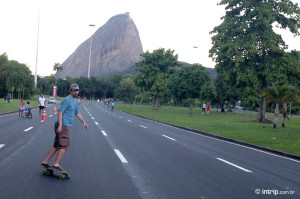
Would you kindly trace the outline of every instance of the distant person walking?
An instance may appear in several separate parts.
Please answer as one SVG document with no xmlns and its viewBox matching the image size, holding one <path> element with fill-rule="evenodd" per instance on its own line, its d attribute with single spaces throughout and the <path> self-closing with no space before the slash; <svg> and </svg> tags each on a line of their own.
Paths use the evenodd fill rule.
<svg viewBox="0 0 300 199">
<path fill-rule="evenodd" d="M 209 112 L 211 107 L 210 103 L 207 103 L 207 113 L 205 114 L 209 115 Z"/>
<path fill-rule="evenodd" d="M 79 92 L 79 86 L 76 84 L 72 84 L 70 87 L 70 95 L 68 96 L 62 101 L 61 106 L 58 110 L 58 119 L 55 124 L 54 128 L 55 132 L 55 138 L 53 147 L 49 151 L 47 155 L 41 164 L 41 166 L 46 167 L 46 168 L 50 167 L 49 161 L 53 156 L 58 151 L 56 159 L 52 167 L 52 169 L 62 172 L 67 172 L 60 166 L 60 162 L 64 155 L 66 150 L 70 148 L 70 138 L 71 134 L 70 129 L 74 123 L 75 114 L 79 120 L 83 123 L 85 130 L 86 128 L 87 131 L 88 127 L 79 111 L 78 103 L 76 99 Z"/>
<path fill-rule="evenodd" d="M 39 100 L 39 115 L 41 115 L 42 110 L 46 109 L 45 108 L 45 99 L 43 94 L 41 94 L 38 100 Z"/>
<path fill-rule="evenodd" d="M 202 107 L 202 115 L 205 114 L 206 108 L 206 104 L 207 103 L 203 102 Z"/>
<path fill-rule="evenodd" d="M 10 103 L 11 95 L 10 91 L 9 93 L 8 91 L 7 98 L 8 103 Z"/>
<path fill-rule="evenodd" d="M 115 102 L 113 100 L 111 106 L 112 106 L 111 110 L 113 111 L 114 110 Z"/>
</svg>

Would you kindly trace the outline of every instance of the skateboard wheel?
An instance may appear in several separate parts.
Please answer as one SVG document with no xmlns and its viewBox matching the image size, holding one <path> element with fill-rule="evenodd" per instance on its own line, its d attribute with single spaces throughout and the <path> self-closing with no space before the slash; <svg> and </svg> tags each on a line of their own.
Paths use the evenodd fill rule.
<svg viewBox="0 0 300 199">
<path fill-rule="evenodd" d="M 45 169 L 43 172 L 43 175 L 47 175 L 47 171 Z"/>
<path fill-rule="evenodd" d="M 60 175 L 60 179 L 64 179 L 66 177 L 64 175 Z"/>
<path fill-rule="evenodd" d="M 70 177 L 70 174 L 67 174 L 67 178 L 70 179 L 71 175 Z"/>
</svg>

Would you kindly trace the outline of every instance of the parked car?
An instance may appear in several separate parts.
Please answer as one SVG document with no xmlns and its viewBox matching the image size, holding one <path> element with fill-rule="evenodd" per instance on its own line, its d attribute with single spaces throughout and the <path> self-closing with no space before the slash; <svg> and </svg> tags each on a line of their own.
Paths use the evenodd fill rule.
<svg viewBox="0 0 300 199">
<path fill-rule="evenodd" d="M 48 104 L 52 104 L 51 103 L 55 104 L 56 103 L 56 99 L 54 97 L 50 97 L 48 100 Z"/>
</svg>

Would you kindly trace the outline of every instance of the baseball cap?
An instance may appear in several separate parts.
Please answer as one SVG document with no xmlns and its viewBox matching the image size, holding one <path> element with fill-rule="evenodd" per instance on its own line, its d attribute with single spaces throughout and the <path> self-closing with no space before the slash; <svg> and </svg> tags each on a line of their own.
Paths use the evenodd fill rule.
<svg viewBox="0 0 300 199">
<path fill-rule="evenodd" d="M 70 89 L 71 90 L 79 90 L 79 86 L 76 84 L 71 84 Z"/>
</svg>

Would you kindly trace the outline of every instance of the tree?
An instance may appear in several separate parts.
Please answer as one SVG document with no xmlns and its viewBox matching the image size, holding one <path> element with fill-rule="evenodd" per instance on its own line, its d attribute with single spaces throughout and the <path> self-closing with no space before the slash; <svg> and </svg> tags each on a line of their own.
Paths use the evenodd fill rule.
<svg viewBox="0 0 300 199">
<path fill-rule="evenodd" d="M 139 99 L 139 110 L 141 110 L 141 106 L 143 102 L 144 99 L 150 96 L 150 95 L 149 91 L 146 91 L 146 82 L 144 80 L 142 75 L 140 75 L 136 76 L 133 80 L 133 81 L 137 88 L 135 89 L 137 89 L 139 94 L 135 97 L 138 99 Z"/>
<path fill-rule="evenodd" d="M 116 90 L 120 85 L 121 82 L 123 78 L 123 75 L 121 74 L 112 74 L 114 75 L 110 75 L 106 81 L 105 87 L 104 90 L 106 98 L 109 97 L 107 98 L 111 97 L 114 98 L 115 94 L 116 94 Z"/>
<path fill-rule="evenodd" d="M 34 88 L 33 87 L 33 78 L 30 71 L 29 67 L 14 60 L 8 60 L 7 54 L 3 53 L 5 54 L 0 55 L 0 83 L 1 81 L 0 88 L 0 95 L 6 95 L 6 93 L 9 89 L 12 93 L 12 96 L 14 96 L 14 92 L 16 91 L 18 95 L 18 98 L 24 98 L 24 96 L 28 96 L 29 97 Z"/>
<path fill-rule="evenodd" d="M 143 61 L 136 63 L 136 69 L 134 69 L 140 73 L 136 77 L 135 83 L 139 87 L 142 92 L 149 92 L 155 100 L 155 105 L 154 110 L 158 110 L 158 104 L 159 98 L 163 96 L 166 92 L 166 81 L 169 72 L 169 68 L 181 65 L 178 61 L 178 54 L 174 55 L 174 50 L 169 50 L 171 49 L 166 50 L 162 48 L 158 48 L 160 49 L 155 50 L 151 53 L 148 51 L 140 55 L 144 58 Z"/>
<path fill-rule="evenodd" d="M 134 98 L 135 94 L 135 86 L 132 78 L 128 77 L 128 78 L 123 79 L 121 83 L 120 84 L 119 88 L 118 88 L 116 93 L 117 93 L 118 98 L 124 100 L 126 104 L 126 102 L 130 101 L 132 102 Z"/>
<path fill-rule="evenodd" d="M 190 110 L 190 114 L 192 114 L 192 110 L 196 99 L 200 98 L 200 96 L 202 100 L 212 100 L 215 90 L 211 79 L 209 74 L 201 64 L 196 64 L 189 66 L 185 66 L 178 70 L 170 76 L 167 82 L 167 87 L 169 91 L 176 101 L 180 101 L 184 100 L 189 103 Z"/>
<path fill-rule="evenodd" d="M 291 73 L 299 77 L 299 63 L 290 64 L 289 60 L 290 56 L 286 51 L 287 47 L 281 36 L 275 33 L 273 29 L 273 24 L 276 24 L 277 27 L 287 29 L 296 36 L 299 35 L 300 19 L 300 10 L 298 6 L 289 0 L 222 0 L 220 5 L 226 5 L 226 14 L 223 18 L 223 22 L 211 32 L 214 36 L 212 38 L 213 47 L 210 50 L 210 56 L 216 63 L 216 67 L 218 74 L 222 75 L 229 89 L 237 87 L 239 94 L 246 96 L 245 91 L 252 91 L 252 95 L 261 96 L 264 91 L 272 82 L 277 80 L 283 76 L 287 78 Z M 265 97 L 261 97 L 258 117 L 258 121 L 262 122 L 266 122 L 265 113 Z M 289 70 L 285 70 L 288 66 Z"/>
<path fill-rule="evenodd" d="M 274 128 L 277 128 L 278 126 L 279 110 L 279 106 L 282 106 L 282 112 L 283 118 L 282 123 L 282 127 L 285 127 L 286 125 L 287 112 L 286 103 L 288 100 L 292 100 L 297 101 L 298 96 L 297 95 L 297 91 L 295 88 L 295 87 L 288 85 L 283 85 L 279 86 L 274 84 L 272 84 L 272 86 L 267 88 L 263 94 L 267 99 L 267 104 L 270 104 L 271 102 L 275 102 L 274 120 L 273 125 L 274 123 Z"/>
<path fill-rule="evenodd" d="M 59 63 L 55 63 L 53 67 L 53 71 L 55 71 L 56 75 L 57 76 L 58 76 L 58 72 L 63 70 L 63 68 L 61 64 Z M 55 84 L 57 85 L 57 78 Z"/>
</svg>

